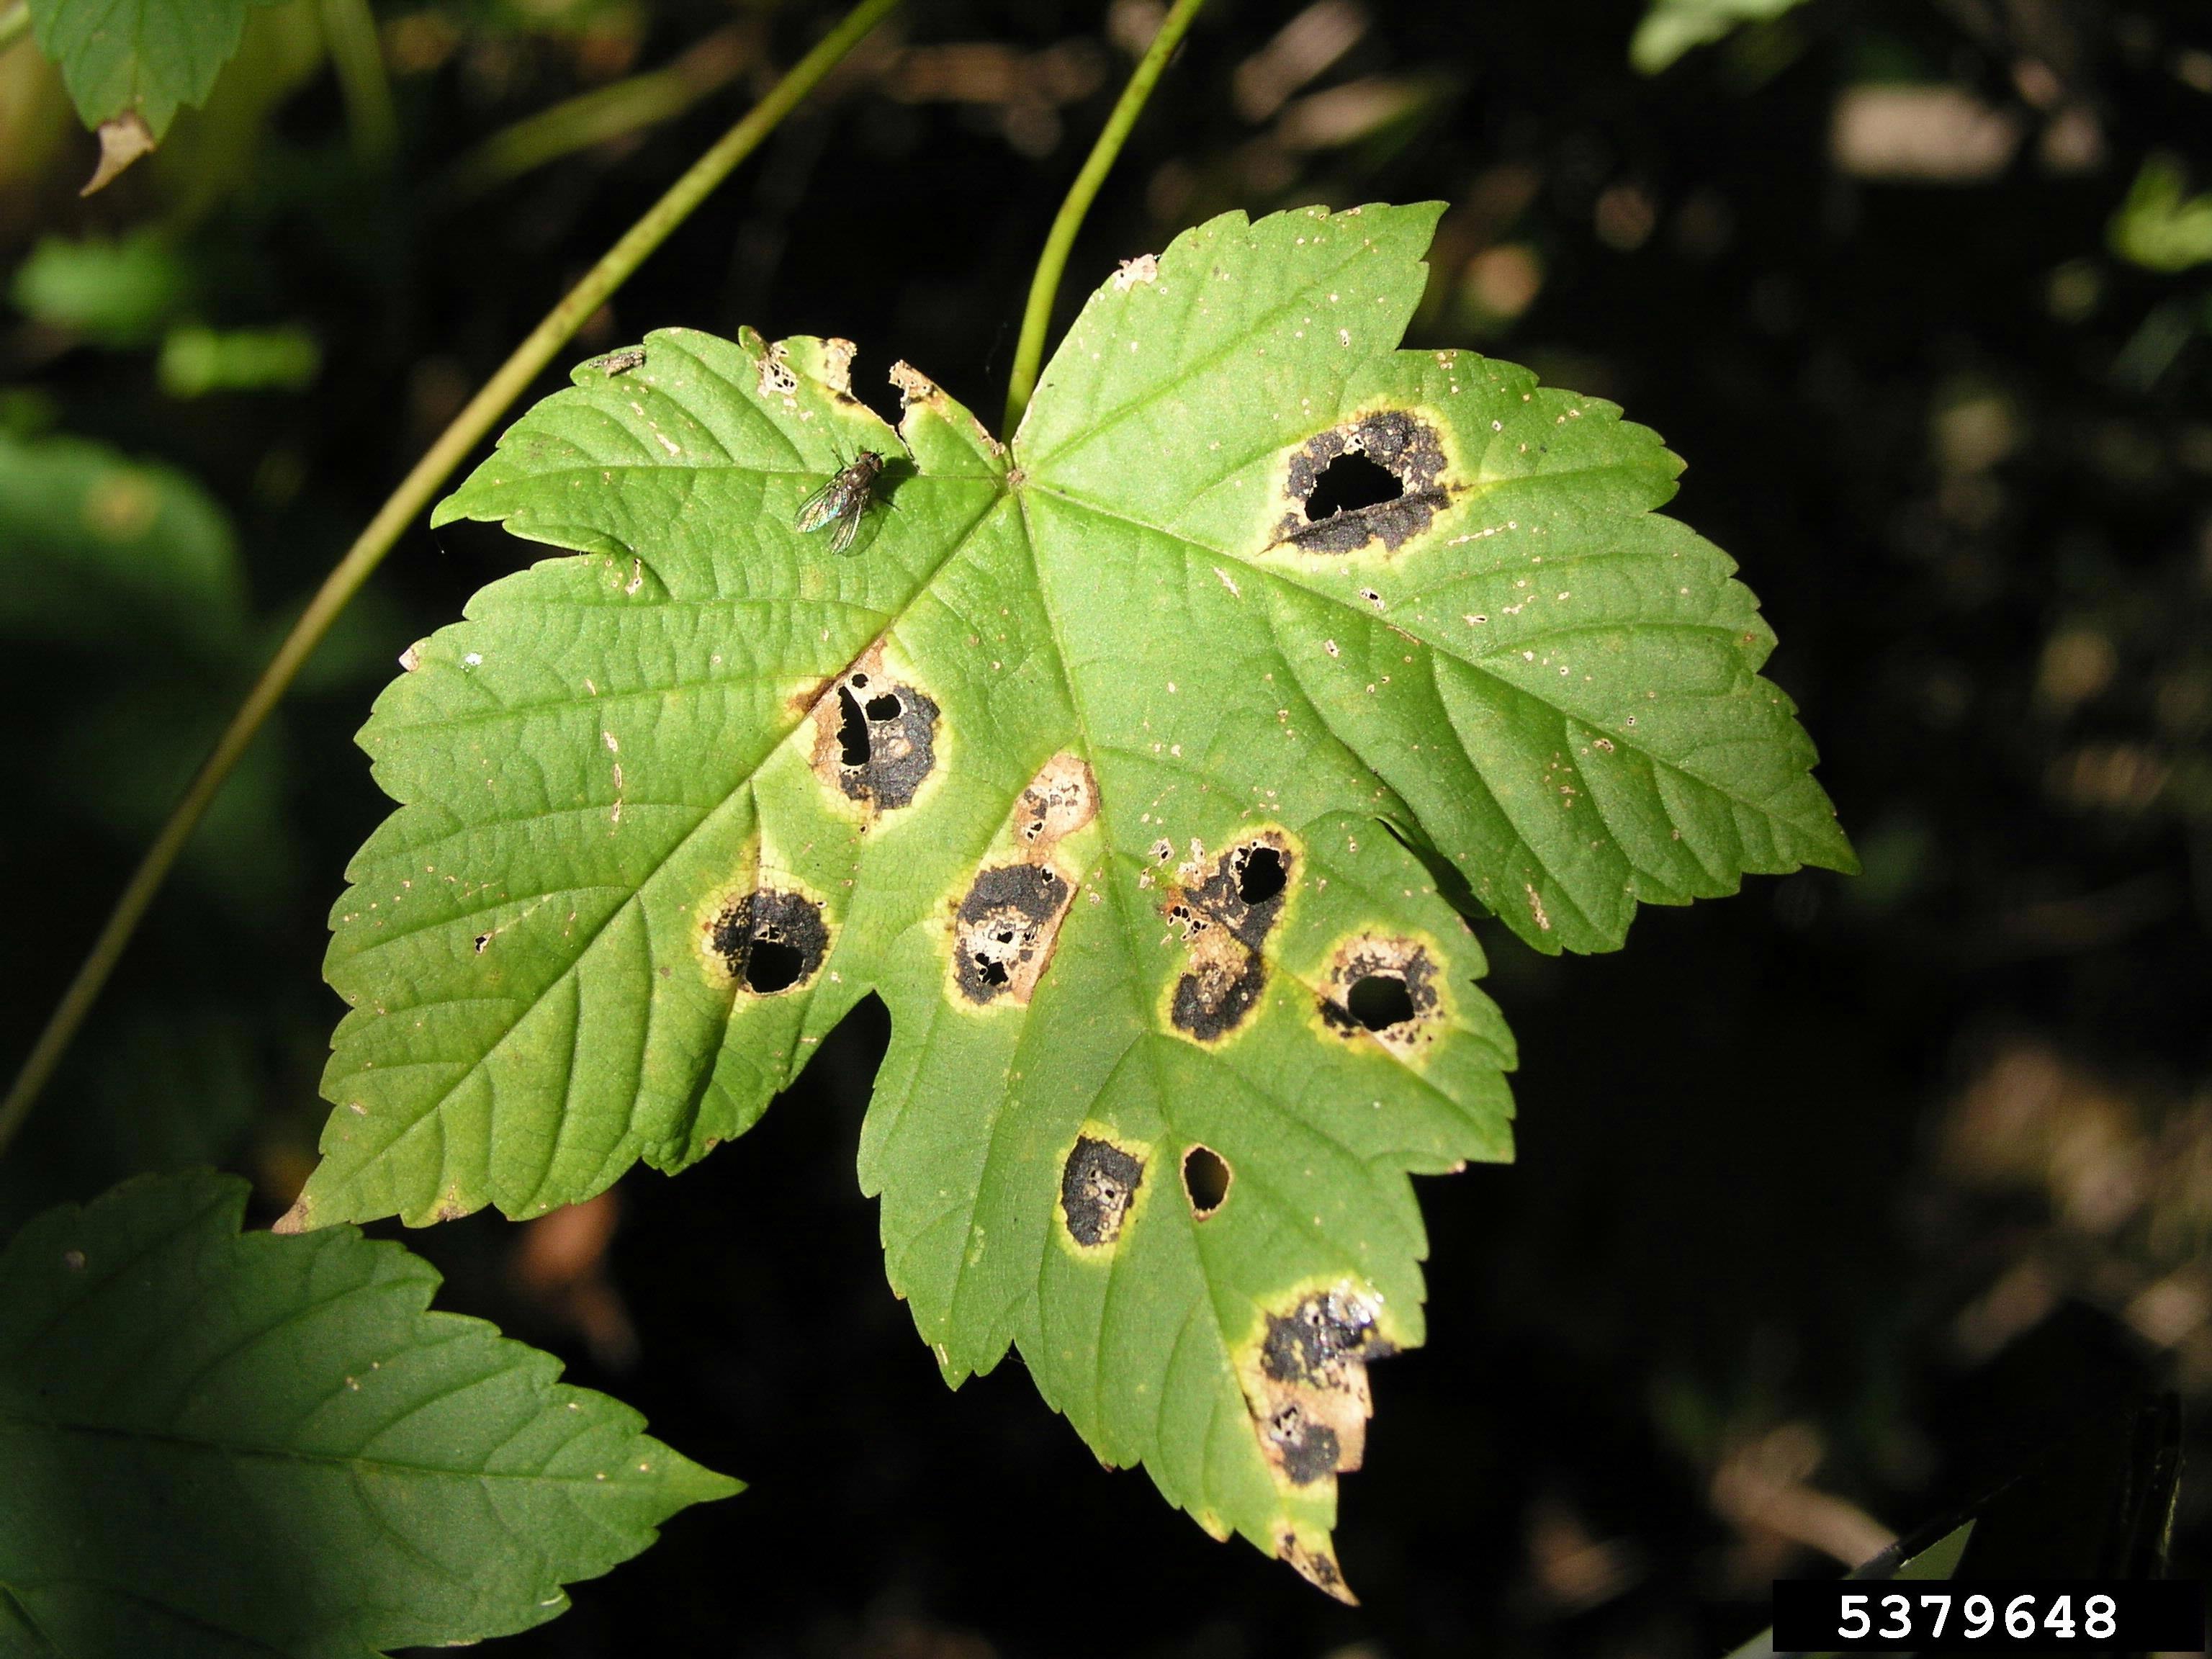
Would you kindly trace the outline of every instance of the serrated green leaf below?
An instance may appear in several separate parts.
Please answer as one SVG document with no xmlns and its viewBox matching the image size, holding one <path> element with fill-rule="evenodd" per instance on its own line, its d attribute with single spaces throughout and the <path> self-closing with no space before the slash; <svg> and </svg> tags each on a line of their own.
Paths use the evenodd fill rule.
<svg viewBox="0 0 2212 1659">
<path fill-rule="evenodd" d="M 1773 641 L 1727 557 L 1657 508 L 1680 463 L 1615 409 L 1468 353 L 1395 349 L 1424 283 L 1430 206 L 1215 219 L 1094 294 L 1048 368 L 1010 452 L 915 370 L 894 368 L 906 408 L 896 434 L 848 393 L 849 344 L 666 332 L 575 371 L 441 509 L 574 551 L 485 588 L 462 622 L 416 647 L 361 738 L 399 809 L 359 853 L 335 916 L 328 975 L 352 1008 L 335 1037 L 323 1160 L 287 1225 L 392 1214 L 419 1223 L 491 1205 L 525 1216 L 599 1190 L 636 1159 L 676 1170 L 750 1126 L 860 996 L 880 994 L 894 1026 L 860 1149 L 894 1285 L 953 1381 L 1019 1349 L 1042 1390 L 1110 1464 L 1139 1464 L 1212 1533 L 1239 1532 L 1342 1595 L 1330 1541 L 1337 1474 L 1360 1462 L 1371 1359 L 1421 1340 L 1423 1227 L 1408 1176 L 1510 1156 L 1511 1036 L 1476 982 L 1484 960 L 1434 868 L 1540 951 L 1617 946 L 1636 906 L 1732 891 L 1743 872 L 1850 862 L 1788 700 L 1757 673 Z M 863 448 L 893 457 L 853 557 L 793 528 L 799 504 Z M 1384 499 L 1330 512 L 1343 473 L 1365 465 Z"/>
<path fill-rule="evenodd" d="M 556 1382 L 559 1363 L 472 1319 L 425 1311 L 438 1275 L 394 1243 L 369 1242 L 349 1228 L 292 1240 L 238 1231 L 246 1183 L 204 1172 L 131 1181 L 87 1206 L 61 1206 L 27 1224 L 0 1258 L 0 1653 L 77 1659 L 237 1659 L 248 1654 L 351 1659 L 398 1647 L 468 1641 L 542 1624 L 568 1605 L 562 1584 L 600 1574 L 644 1548 L 673 1512 L 738 1488 L 646 1436 L 638 1414 L 607 1396 Z"/>
</svg>

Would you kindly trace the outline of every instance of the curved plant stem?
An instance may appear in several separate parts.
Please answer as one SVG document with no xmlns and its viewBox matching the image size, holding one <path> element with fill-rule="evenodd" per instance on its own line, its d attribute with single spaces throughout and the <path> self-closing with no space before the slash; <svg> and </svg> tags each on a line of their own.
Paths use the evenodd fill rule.
<svg viewBox="0 0 2212 1659">
<path fill-rule="evenodd" d="M 1032 395 L 1042 364 L 1044 340 L 1060 281 L 1074 240 L 1092 203 L 1172 54 L 1206 0 L 1176 0 L 1109 118 L 1051 227 L 1030 289 L 1009 380 L 1004 434 L 1011 438 Z"/>
<path fill-rule="evenodd" d="M 326 578 L 240 706 L 140 863 L 88 955 L 48 1021 L 0 1107 L 0 1152 L 11 1142 L 82 1022 L 195 828 L 242 755 L 343 609 L 453 471 L 580 326 L 814 86 L 902 0 L 860 0 L 846 18 L 653 205 L 544 319 L 423 455 Z"/>
<path fill-rule="evenodd" d="M 14 0 L 14 3 L 0 3 L 0 52 L 5 52 L 30 31 L 28 0 Z"/>
</svg>

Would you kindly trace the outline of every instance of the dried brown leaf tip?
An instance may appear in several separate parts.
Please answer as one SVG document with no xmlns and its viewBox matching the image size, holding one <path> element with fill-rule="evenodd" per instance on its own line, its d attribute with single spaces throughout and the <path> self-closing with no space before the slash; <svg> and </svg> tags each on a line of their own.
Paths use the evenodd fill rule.
<svg viewBox="0 0 2212 1659">
<path fill-rule="evenodd" d="M 102 190 L 127 168 L 156 147 L 155 137 L 140 114 L 134 109 L 100 124 L 96 132 L 101 152 L 93 176 L 79 192 L 82 197 L 88 197 Z"/>
<path fill-rule="evenodd" d="M 1401 1057 L 1409 1058 L 1434 1040 L 1439 1025 L 1437 975 L 1434 957 L 1428 946 L 1406 938 L 1363 935 L 1340 945 L 1328 966 L 1326 983 L 1318 996 L 1318 1011 L 1324 1025 L 1351 1041 L 1366 1035 Z"/>
<path fill-rule="evenodd" d="M 1333 1549 L 1324 1534 L 1316 1540 L 1308 1540 L 1295 1531 L 1286 1530 L 1276 1540 L 1277 1556 L 1313 1585 L 1346 1605 L 1356 1606 L 1359 1603 L 1346 1583 Z"/>
<path fill-rule="evenodd" d="M 1194 843 L 1193 858 L 1178 869 L 1176 881 L 1166 892 L 1161 912 L 1181 936 L 1189 966 L 1173 988 L 1169 1012 L 1174 1027 L 1201 1042 L 1217 1042 L 1242 1027 L 1257 1005 L 1267 981 L 1266 942 L 1284 909 L 1295 860 L 1288 838 L 1268 830 L 1234 845 L 1208 865 Z"/>
<path fill-rule="evenodd" d="M 875 813 L 907 807 L 935 769 L 939 708 L 926 692 L 896 678 L 884 668 L 881 645 L 873 647 L 816 699 L 810 714 L 817 733 L 811 764 L 817 777 Z"/>
<path fill-rule="evenodd" d="M 1383 409 L 1316 435 L 1291 454 L 1285 481 L 1285 507 L 1271 545 L 1334 556 L 1352 553 L 1379 542 L 1386 551 L 1395 551 L 1429 527 L 1449 500 L 1449 488 L 1443 479 L 1447 460 L 1437 426 L 1408 410 Z"/>
</svg>

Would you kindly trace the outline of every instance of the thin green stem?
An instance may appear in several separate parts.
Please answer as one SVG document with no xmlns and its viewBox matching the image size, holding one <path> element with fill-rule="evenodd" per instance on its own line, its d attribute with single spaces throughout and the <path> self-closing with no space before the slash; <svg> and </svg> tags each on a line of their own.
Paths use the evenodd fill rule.
<svg viewBox="0 0 2212 1659">
<path fill-rule="evenodd" d="M 398 146 L 398 122 L 374 20 L 366 0 L 321 0 L 319 14 L 326 46 L 345 107 L 350 138 L 357 158 L 366 166 L 380 170 L 389 167 Z"/>
<path fill-rule="evenodd" d="M 1073 244 L 1092 203 L 1168 62 L 1206 0 L 1176 0 L 1121 94 L 1051 227 L 1032 280 L 1009 380 L 1004 432 L 1011 439 L 1031 398 L 1042 365 L 1044 341 L 1058 288 Z"/>
<path fill-rule="evenodd" d="M 326 578 L 240 706 L 140 863 L 88 955 L 47 1022 L 0 1108 L 0 1152 L 11 1142 L 88 1012 L 196 826 L 245 751 L 340 612 L 451 474 L 580 327 L 791 111 L 902 0 L 860 0 L 846 18 L 653 205 L 533 330 L 423 455 Z"/>
<path fill-rule="evenodd" d="M 520 120 L 488 138 L 455 163 L 436 191 L 443 204 L 455 204 L 484 193 L 566 155 L 638 131 L 678 116 L 747 70 L 759 49 L 755 29 L 734 24 L 708 35 L 666 66 L 588 91 Z"/>
<path fill-rule="evenodd" d="M 27 0 L 13 0 L 13 3 L 0 5 L 0 52 L 5 52 L 29 33 L 31 21 Z"/>
</svg>

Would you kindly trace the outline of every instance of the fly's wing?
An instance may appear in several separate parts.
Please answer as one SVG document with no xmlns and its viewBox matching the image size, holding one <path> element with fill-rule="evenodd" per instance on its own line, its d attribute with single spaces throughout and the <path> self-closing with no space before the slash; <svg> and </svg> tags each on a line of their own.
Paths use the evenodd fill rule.
<svg viewBox="0 0 2212 1659">
<path fill-rule="evenodd" d="M 819 529 L 837 516 L 845 495 L 842 487 L 843 479 L 842 472 L 822 485 L 802 503 L 794 517 L 794 529 L 800 533 L 808 533 Z M 842 525 L 838 534 L 845 537 L 847 533 Z"/>
<path fill-rule="evenodd" d="M 857 499 L 850 501 L 833 535 L 831 546 L 834 555 L 846 555 L 850 549 L 860 530 L 869 504 L 869 497 L 863 492 Z"/>
</svg>

